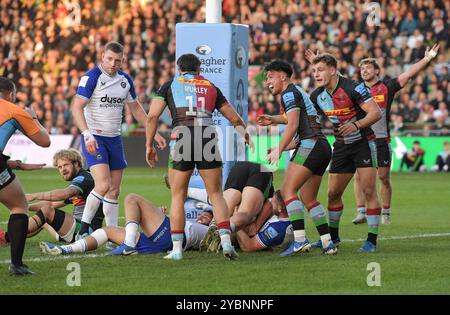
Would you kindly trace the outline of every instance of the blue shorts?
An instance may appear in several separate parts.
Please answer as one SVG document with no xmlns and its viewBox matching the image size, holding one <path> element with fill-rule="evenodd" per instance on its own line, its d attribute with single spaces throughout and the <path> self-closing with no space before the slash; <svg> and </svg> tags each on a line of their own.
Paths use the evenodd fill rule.
<svg viewBox="0 0 450 315">
<path fill-rule="evenodd" d="M 139 254 L 146 254 L 166 252 L 172 249 L 171 231 L 170 226 L 170 219 L 166 216 L 163 222 L 154 234 L 149 237 L 142 232 L 141 232 L 136 248 Z"/>
<path fill-rule="evenodd" d="M 98 145 L 97 153 L 95 156 L 87 152 L 83 135 L 82 144 L 82 151 L 86 160 L 88 167 L 98 164 L 108 164 L 111 170 L 118 170 L 123 169 L 127 167 L 127 163 L 125 159 L 125 155 L 121 136 L 111 137 L 106 137 L 94 135 Z"/>
</svg>

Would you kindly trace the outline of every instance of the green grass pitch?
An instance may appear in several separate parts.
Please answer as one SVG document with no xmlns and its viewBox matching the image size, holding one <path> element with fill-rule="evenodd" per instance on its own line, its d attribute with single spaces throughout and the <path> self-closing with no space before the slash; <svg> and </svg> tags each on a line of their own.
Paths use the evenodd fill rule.
<svg viewBox="0 0 450 315">
<path fill-rule="evenodd" d="M 323 256 L 317 249 L 305 254 L 284 258 L 279 257 L 275 250 L 249 254 L 241 253 L 238 261 L 227 261 L 220 255 L 195 252 L 187 252 L 183 260 L 176 262 L 162 260 L 163 254 L 122 257 L 112 257 L 81 255 L 54 258 L 40 254 L 38 244 L 42 240 L 52 240 L 45 231 L 33 238 L 27 240 L 24 258 L 26 262 L 37 275 L 28 277 L 13 277 L 8 274 L 9 247 L 0 247 L 0 294 L 206 294 L 425 294 L 450 294 L 450 179 L 449 174 L 393 174 L 394 195 L 392 205 L 392 226 L 381 226 L 378 252 L 373 254 L 356 253 L 366 235 L 367 225 L 355 226 L 351 223 L 355 210 L 352 186 L 348 187 L 344 197 L 345 208 L 341 224 L 341 244 L 338 255 L 331 257 Z M 126 194 L 133 192 L 143 195 L 157 205 L 169 205 L 170 195 L 162 180 L 165 169 L 130 168 L 125 171 L 120 200 L 121 204 Z M 62 187 L 66 185 L 54 168 L 41 171 L 29 172 L 16 172 L 28 193 Z M 68 286 L 66 280 L 72 270 L 66 270 L 71 261 L 81 265 L 81 286 Z M 371 271 L 366 268 L 371 261 L 380 265 L 381 286 L 368 286 L 367 279 Z M 307 215 L 307 234 L 310 241 L 318 240 L 318 235 Z M 5 207 L 1 205 L 0 216 L 0 229 L 6 229 L 8 213 Z M 319 200 L 326 204 L 326 178 L 322 185 Z M 276 173 L 275 187 L 280 186 L 284 173 Z M 120 223 L 124 223 L 122 206 L 120 212 Z M 101 254 L 107 251 L 103 248 L 95 253 Z M 71 212 L 72 208 L 68 206 L 65 210 Z"/>
</svg>

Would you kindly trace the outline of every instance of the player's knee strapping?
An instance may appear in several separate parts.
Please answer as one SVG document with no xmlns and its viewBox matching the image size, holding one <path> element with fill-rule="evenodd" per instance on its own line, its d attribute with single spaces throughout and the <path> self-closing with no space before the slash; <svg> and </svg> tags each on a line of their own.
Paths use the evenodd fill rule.
<svg viewBox="0 0 450 315">
<path fill-rule="evenodd" d="M 55 209 L 54 217 L 52 222 L 49 222 L 49 225 L 57 232 L 60 230 L 63 224 L 65 219 L 65 215 L 66 215 L 64 211 L 57 209 Z"/>
<path fill-rule="evenodd" d="M 36 224 L 38 231 L 46 222 L 46 218 L 42 210 L 38 210 L 34 216 L 32 216 L 32 218 Z"/>
</svg>

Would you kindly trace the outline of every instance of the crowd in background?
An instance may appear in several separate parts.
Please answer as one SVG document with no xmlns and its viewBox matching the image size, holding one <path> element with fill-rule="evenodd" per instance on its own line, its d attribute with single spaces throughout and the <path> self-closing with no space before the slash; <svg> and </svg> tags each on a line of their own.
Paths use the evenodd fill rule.
<svg viewBox="0 0 450 315">
<path fill-rule="evenodd" d="M 249 66 L 261 66 L 275 58 L 285 59 L 294 65 L 293 80 L 310 93 L 314 88 L 314 80 L 304 54 L 306 49 L 325 51 L 335 54 L 339 61 L 339 71 L 344 75 L 359 81 L 358 61 L 365 57 L 374 56 L 383 67 L 381 77 L 394 78 L 423 57 L 426 47 L 438 41 L 441 45 L 438 56 L 430 67 L 413 79 L 396 97 L 391 109 L 392 133 L 400 133 L 420 131 L 424 134 L 450 135 L 450 42 L 449 18 L 450 1 L 419 0 L 415 1 L 380 1 L 380 20 L 367 23 L 371 17 L 363 1 L 269 0 L 223 0 L 223 22 L 250 25 L 249 52 Z M 81 76 L 99 61 L 102 46 L 113 39 L 124 44 L 126 59 L 122 69 L 133 77 L 137 93 L 146 110 L 154 92 L 175 73 L 175 24 L 179 22 L 205 22 L 204 0 L 95 0 L 91 1 L 77 0 L 53 1 L 31 0 L 0 0 L 0 75 L 10 77 L 18 85 L 17 102 L 21 107 L 30 106 L 35 110 L 41 123 L 53 134 L 78 133 L 73 125 L 69 107 Z M 279 114 L 279 105 L 259 80 L 249 80 L 249 122 L 253 123 L 261 113 Z M 130 131 L 136 123 L 127 109 L 124 118 L 124 131 Z M 170 119 L 162 119 L 161 128 L 170 128 Z"/>
</svg>

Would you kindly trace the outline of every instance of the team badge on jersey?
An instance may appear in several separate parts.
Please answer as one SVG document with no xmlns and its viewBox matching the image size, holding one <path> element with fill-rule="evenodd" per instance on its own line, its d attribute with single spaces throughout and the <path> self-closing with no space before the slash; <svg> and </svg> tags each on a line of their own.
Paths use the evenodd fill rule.
<svg viewBox="0 0 450 315">
<path fill-rule="evenodd" d="M 121 86 L 122 88 L 126 88 L 126 83 L 125 82 L 121 82 Z"/>
</svg>

